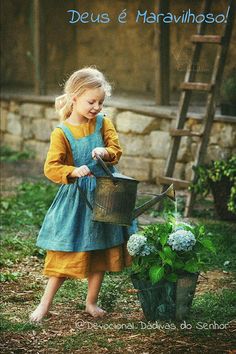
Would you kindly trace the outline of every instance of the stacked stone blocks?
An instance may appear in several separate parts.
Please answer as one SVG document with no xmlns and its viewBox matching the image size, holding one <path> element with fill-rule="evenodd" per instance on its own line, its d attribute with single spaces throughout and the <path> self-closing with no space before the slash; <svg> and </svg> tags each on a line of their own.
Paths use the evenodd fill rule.
<svg viewBox="0 0 236 354">
<path fill-rule="evenodd" d="M 119 168 L 123 173 L 142 181 L 158 183 L 158 176 L 163 174 L 167 157 L 170 147 L 170 140 L 169 129 L 175 128 L 175 118 L 157 117 L 136 113 L 129 110 L 123 110 L 111 107 L 105 107 L 104 112 L 112 121 L 119 135 L 119 139 L 123 150 L 123 154 L 119 164 Z M 9 101 L 3 100 L 1 103 L 1 135 L 3 143 L 16 150 L 27 150 L 34 151 L 39 162 L 44 163 L 49 146 L 50 138 L 50 134 L 59 122 L 58 117 L 53 107 L 53 104 L 47 103 L 28 103 L 16 101 Z M 205 162 L 226 157 L 236 152 L 236 121 L 234 122 L 215 122 L 213 126 Z M 175 168 L 174 178 L 178 178 L 191 180 L 192 167 L 196 152 L 199 139 L 196 137 L 182 137 L 181 143 Z M 200 121 L 192 118 L 187 120 L 186 124 L 186 128 L 196 132 L 200 132 L 201 126 Z"/>
</svg>

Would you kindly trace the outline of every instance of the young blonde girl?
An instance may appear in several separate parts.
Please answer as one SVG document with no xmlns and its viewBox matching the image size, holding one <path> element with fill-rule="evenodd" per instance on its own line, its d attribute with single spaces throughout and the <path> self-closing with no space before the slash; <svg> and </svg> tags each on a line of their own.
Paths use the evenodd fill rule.
<svg viewBox="0 0 236 354">
<path fill-rule="evenodd" d="M 88 278 L 88 289 L 85 307 L 85 311 L 94 317 L 103 316 L 106 312 L 97 306 L 98 297 L 105 271 L 115 272 L 120 271 L 126 266 L 130 265 L 131 259 L 126 249 L 126 242 L 130 234 L 136 231 L 135 222 L 130 228 L 99 222 L 93 222 L 91 212 L 80 193 L 78 185 L 85 193 L 92 203 L 96 184 L 96 176 L 105 175 L 96 158 L 97 154 L 107 163 L 111 172 L 117 171 L 113 165 L 117 164 L 122 152 L 116 131 L 111 121 L 101 113 L 105 97 L 110 95 L 111 87 L 101 72 L 92 67 L 79 70 L 73 73 L 65 84 L 64 94 L 56 99 L 55 106 L 62 122 L 52 131 L 50 146 L 44 167 L 44 174 L 52 181 L 61 185 L 45 217 L 37 239 L 37 246 L 47 250 L 43 274 L 49 278 L 43 295 L 39 304 L 30 316 L 31 321 L 40 322 L 48 313 L 54 297 L 57 291 L 67 278 Z"/>
</svg>

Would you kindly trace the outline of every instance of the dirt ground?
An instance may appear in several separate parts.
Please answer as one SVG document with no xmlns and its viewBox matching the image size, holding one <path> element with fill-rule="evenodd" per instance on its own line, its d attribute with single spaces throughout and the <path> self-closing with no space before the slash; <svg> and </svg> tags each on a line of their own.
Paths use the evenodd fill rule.
<svg viewBox="0 0 236 354">
<path fill-rule="evenodd" d="M 118 305 L 117 312 L 113 311 L 104 318 L 99 320 L 92 318 L 82 310 L 78 310 L 76 306 L 78 298 L 66 303 L 56 303 L 50 312 L 50 316 L 35 328 L 27 329 L 28 315 L 34 308 L 37 301 L 37 294 L 41 294 L 47 281 L 42 274 L 43 261 L 31 255 L 31 257 L 13 265 L 10 272 L 17 271 L 22 273 L 21 281 L 1 283 L 1 300 L 4 310 L 3 315 L 6 315 L 9 321 L 20 324 L 25 323 L 25 328 L 17 329 L 16 324 L 14 330 L 2 332 L 1 337 L 0 352 L 5 354 L 18 353 L 98 353 L 138 353 L 143 354 L 184 353 L 227 353 L 231 354 L 236 353 L 233 338 L 236 331 L 236 322 L 229 323 L 226 329 L 216 329 L 210 336 L 204 335 L 196 335 L 196 331 L 181 327 L 178 323 L 174 329 L 162 327 L 155 328 L 154 324 L 147 325 L 138 302 L 134 301 L 132 309 L 126 307 L 125 303 Z M 25 180 L 36 180 L 43 177 L 42 166 L 36 164 L 32 161 L 25 161 L 21 163 L 3 164 L 1 176 L 1 189 L 2 195 L 10 195 L 13 191 L 13 187 Z M 199 278 L 196 291 L 196 295 L 212 291 L 219 291 L 224 288 L 228 289 L 235 286 L 235 280 L 230 273 L 216 270 L 203 273 Z M 154 186 L 143 185 L 141 189 L 152 193 Z M 132 288 L 126 291 L 132 293 Z M 3 273 L 8 269 L 2 269 Z M 129 328 L 125 327 L 129 324 Z"/>
<path fill-rule="evenodd" d="M 230 350 L 235 348 L 233 339 L 236 329 L 236 322 L 227 323 L 227 329 L 217 329 L 209 336 L 196 334 L 194 331 L 181 327 L 184 322 L 178 324 L 170 322 L 170 326 L 175 326 L 174 330 L 170 328 L 163 322 L 158 322 L 158 328 L 155 327 L 155 323 L 147 323 L 144 317 L 139 304 L 133 294 L 133 301 L 132 308 L 123 304 L 118 304 L 117 311 L 110 312 L 105 318 L 97 320 L 92 318 L 82 310 L 78 310 L 79 298 L 67 303 L 55 303 L 50 312 L 50 316 L 35 328 L 31 328 L 27 330 L 28 316 L 37 303 L 36 297 L 37 293 L 41 294 L 46 283 L 46 279 L 41 275 L 42 263 L 37 257 L 31 257 L 14 266 L 10 271 L 19 270 L 22 274 L 20 282 L 3 283 L 0 290 L 2 294 L 2 301 L 6 306 L 4 311 L 10 321 L 14 323 L 25 323 L 25 329 L 3 332 L 1 338 L 0 351 L 5 354 L 16 353 L 94 353 L 140 353 L 144 354 L 169 353 L 190 353 L 194 354 L 201 353 L 236 353 Z M 212 271 L 204 274 L 204 278 L 200 277 L 198 282 L 196 294 L 204 293 L 210 291 L 216 291 L 233 286 L 233 280 L 230 275 L 219 271 Z M 71 340 L 73 344 L 71 348 L 70 344 Z M 131 292 L 132 288 L 126 291 Z"/>
</svg>

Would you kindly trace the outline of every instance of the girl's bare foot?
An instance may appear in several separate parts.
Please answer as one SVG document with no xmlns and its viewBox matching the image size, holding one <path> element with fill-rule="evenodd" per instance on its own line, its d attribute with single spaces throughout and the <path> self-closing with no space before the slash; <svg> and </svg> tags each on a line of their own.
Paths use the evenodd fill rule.
<svg viewBox="0 0 236 354">
<path fill-rule="evenodd" d="M 35 323 L 39 322 L 47 315 L 49 310 L 48 306 L 41 304 L 40 303 L 34 311 L 33 311 L 29 317 L 30 321 L 33 322 L 37 322 Z"/>
<path fill-rule="evenodd" d="M 91 315 L 91 316 L 96 317 L 103 317 L 106 313 L 106 311 L 105 311 L 99 307 L 95 304 L 86 304 L 86 306 L 85 311 Z"/>
</svg>

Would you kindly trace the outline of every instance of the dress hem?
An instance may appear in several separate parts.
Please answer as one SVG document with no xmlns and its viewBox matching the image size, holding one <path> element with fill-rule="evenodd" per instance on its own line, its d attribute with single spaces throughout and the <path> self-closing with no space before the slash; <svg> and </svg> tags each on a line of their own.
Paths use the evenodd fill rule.
<svg viewBox="0 0 236 354">
<path fill-rule="evenodd" d="M 90 273 L 91 272 L 78 274 L 76 276 L 66 275 L 68 274 L 59 273 L 51 271 L 43 271 L 42 274 L 47 277 L 51 277 L 54 276 L 60 278 L 65 278 L 63 277 L 70 279 L 87 279 Z M 128 265 L 126 266 L 125 266 L 121 269 L 122 268 L 116 269 L 111 269 L 99 270 L 99 272 L 120 272 L 126 268 L 131 267 Z"/>
<path fill-rule="evenodd" d="M 80 250 L 76 249 L 66 249 L 65 245 L 63 248 L 57 247 L 57 249 L 53 248 L 50 247 L 54 247 L 50 244 L 52 243 L 43 246 L 37 243 L 36 246 L 43 249 L 50 251 L 54 251 L 69 252 L 87 252 L 99 250 L 104 250 L 118 246 L 122 246 L 126 241 L 125 240 L 121 241 L 120 241 L 116 244 L 106 245 L 106 247 L 103 246 L 102 248 L 84 249 Z"/>
</svg>

